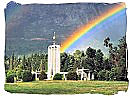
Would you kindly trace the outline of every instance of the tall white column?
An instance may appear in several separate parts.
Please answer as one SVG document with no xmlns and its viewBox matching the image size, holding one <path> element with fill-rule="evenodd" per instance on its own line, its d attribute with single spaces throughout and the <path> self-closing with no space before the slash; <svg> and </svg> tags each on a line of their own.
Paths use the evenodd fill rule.
<svg viewBox="0 0 130 96">
<path fill-rule="evenodd" d="M 55 32 L 54 31 L 53 41 L 53 45 L 50 45 L 48 48 L 48 79 L 51 79 L 52 76 L 52 80 L 53 78 L 56 73 L 60 73 L 60 45 L 56 45 L 56 40 L 55 42 L 56 38 Z"/>
<path fill-rule="evenodd" d="M 56 73 L 60 73 L 60 46 L 58 45 L 56 45 Z"/>
<path fill-rule="evenodd" d="M 94 80 L 94 73 L 92 73 L 92 80 Z"/>
<path fill-rule="evenodd" d="M 53 72 L 52 77 L 54 77 L 55 71 L 55 54 L 54 45 L 52 48 L 52 63 L 53 67 L 52 68 Z"/>
<path fill-rule="evenodd" d="M 35 80 L 37 80 L 37 72 L 35 72 Z"/>
<path fill-rule="evenodd" d="M 53 78 L 56 73 L 60 73 L 60 45 L 50 45 L 48 48 L 48 79 L 51 79 L 51 76 Z"/>
<path fill-rule="evenodd" d="M 79 75 L 78 68 L 78 66 L 76 70 L 77 75 Z"/>
<path fill-rule="evenodd" d="M 83 78 L 83 69 L 81 72 L 81 81 Z"/>
<path fill-rule="evenodd" d="M 88 76 L 87 80 L 90 80 L 90 72 L 88 72 Z"/>
<path fill-rule="evenodd" d="M 52 71 L 51 73 L 52 69 L 52 58 L 51 57 L 52 53 L 51 55 L 52 51 L 51 53 L 52 49 L 50 45 L 48 48 L 48 72 L 47 76 L 49 80 L 51 79 L 51 75 Z"/>
</svg>

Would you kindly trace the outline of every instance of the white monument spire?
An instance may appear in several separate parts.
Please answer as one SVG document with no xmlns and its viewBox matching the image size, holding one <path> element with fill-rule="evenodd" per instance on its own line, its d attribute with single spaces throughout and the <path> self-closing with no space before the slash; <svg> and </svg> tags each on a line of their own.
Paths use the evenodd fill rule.
<svg viewBox="0 0 130 96">
<path fill-rule="evenodd" d="M 54 31 L 54 35 L 52 39 L 53 39 L 53 44 L 49 46 L 48 47 L 48 76 L 47 74 L 48 80 L 54 79 L 53 78 L 56 73 L 60 73 L 60 45 L 56 45 L 56 36 Z"/>
<path fill-rule="evenodd" d="M 54 31 L 53 41 L 53 45 L 57 44 L 56 43 L 56 36 Z"/>
</svg>

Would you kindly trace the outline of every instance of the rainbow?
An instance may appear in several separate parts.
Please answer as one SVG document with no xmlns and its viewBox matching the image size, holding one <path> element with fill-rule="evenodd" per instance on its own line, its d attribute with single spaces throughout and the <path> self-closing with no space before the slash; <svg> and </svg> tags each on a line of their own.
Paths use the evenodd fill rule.
<svg viewBox="0 0 130 96">
<path fill-rule="evenodd" d="M 93 20 L 90 21 L 86 24 L 77 29 L 75 29 L 77 30 L 73 32 L 72 35 L 69 36 L 66 40 L 61 43 L 60 53 L 61 52 L 62 53 L 66 51 L 69 47 L 72 47 L 70 46 L 82 37 L 82 36 L 89 32 L 93 29 L 98 25 L 100 24 L 111 17 L 125 9 L 125 3 L 121 3 L 117 4 L 105 12 L 101 15 L 97 17 Z"/>
</svg>

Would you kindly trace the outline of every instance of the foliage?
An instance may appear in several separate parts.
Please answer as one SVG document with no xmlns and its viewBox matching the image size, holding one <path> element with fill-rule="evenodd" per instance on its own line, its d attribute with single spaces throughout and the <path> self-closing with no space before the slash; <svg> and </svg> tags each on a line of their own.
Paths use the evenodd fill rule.
<svg viewBox="0 0 130 96">
<path fill-rule="evenodd" d="M 106 70 L 105 76 L 105 80 L 109 81 L 110 79 L 110 71 Z"/>
<path fill-rule="evenodd" d="M 96 50 L 90 47 L 89 47 L 86 52 L 86 55 L 90 58 L 94 58 L 96 54 Z"/>
<path fill-rule="evenodd" d="M 67 80 L 78 80 L 78 76 L 76 72 L 72 71 L 68 72 L 68 73 L 66 77 L 67 77 Z"/>
<path fill-rule="evenodd" d="M 87 57 L 86 60 L 86 64 L 88 64 L 86 68 L 88 68 L 92 71 L 94 71 L 96 67 L 95 66 L 95 60 L 96 54 L 96 50 L 90 47 L 88 49 L 87 47 L 86 53 Z"/>
<path fill-rule="evenodd" d="M 14 76 L 12 75 L 10 75 L 6 77 L 6 82 L 9 83 L 14 83 Z"/>
<path fill-rule="evenodd" d="M 95 69 L 98 73 L 99 71 L 104 69 L 103 60 L 103 55 L 104 55 L 100 49 L 99 48 L 96 52 L 95 61 L 94 59 Z"/>
<path fill-rule="evenodd" d="M 7 56 L 5 56 L 5 63 L 4 61 L 5 65 L 6 73 L 8 70 L 12 70 L 16 72 L 16 74 L 17 80 L 22 79 L 22 75 L 24 70 L 27 70 L 31 72 L 32 70 L 35 71 L 37 70 L 42 71 L 44 70 L 47 71 L 47 54 L 33 54 L 29 56 L 24 56 L 26 55 L 18 57 L 16 57 L 13 53 L 13 55 L 9 57 Z"/>
<path fill-rule="evenodd" d="M 61 53 L 60 56 L 61 66 L 60 64 L 61 68 L 61 72 L 67 72 L 71 70 L 73 70 L 75 62 L 74 56 L 71 55 L 64 52 L 65 53 Z"/>
<path fill-rule="evenodd" d="M 32 75 L 30 71 L 26 70 L 24 70 L 22 75 L 22 79 L 25 83 L 26 82 L 32 81 Z"/>
<path fill-rule="evenodd" d="M 11 83 L 15 82 L 14 81 L 14 78 L 16 75 L 14 71 L 12 70 L 8 70 L 6 78 L 6 82 Z"/>
<path fill-rule="evenodd" d="M 103 65 L 103 69 L 108 70 L 110 71 L 112 67 L 112 63 L 111 62 L 108 58 L 104 60 Z"/>
<path fill-rule="evenodd" d="M 19 69 L 20 70 L 16 71 L 16 76 L 19 78 L 17 79 L 22 79 L 23 70 Z"/>
<path fill-rule="evenodd" d="M 39 80 L 42 80 L 47 79 L 47 74 L 43 71 L 42 70 L 39 76 Z"/>
<path fill-rule="evenodd" d="M 78 68 L 82 68 L 82 67 L 84 64 L 85 63 L 84 58 L 85 56 L 84 51 L 76 50 L 74 54 L 73 52 L 74 60 L 74 65 L 73 69 L 75 69 L 72 71 L 75 71 L 78 66 Z"/>
<path fill-rule="evenodd" d="M 90 70 L 95 73 L 94 74 L 95 80 L 115 80 L 128 81 L 127 75 L 128 73 L 128 63 L 126 59 L 126 53 L 128 52 L 127 49 L 126 38 L 125 36 L 119 40 L 119 42 L 118 46 L 113 46 L 115 45 L 111 42 L 109 37 L 107 37 L 104 41 L 104 46 L 108 48 L 109 53 L 107 58 L 104 58 L 104 55 L 101 49 L 94 49 L 90 47 L 87 48 L 86 51 L 84 51 L 76 50 L 73 54 L 65 53 L 65 52 L 60 54 L 60 62 L 61 60 L 60 69 L 61 67 L 60 71 L 63 72 L 76 71 L 77 68 L 81 68 L 83 67 Z M 5 60 L 4 62 L 5 64 L 6 76 L 7 76 L 11 78 L 15 75 L 6 75 L 9 74 L 8 70 L 9 71 L 10 70 L 14 71 L 16 77 L 19 79 L 23 78 L 22 73 L 26 70 L 30 71 L 28 72 L 35 71 L 47 71 L 47 61 L 48 55 L 45 53 L 37 53 L 29 55 L 18 57 L 17 58 L 13 52 L 12 56 L 5 56 Z M 43 76 L 41 76 L 41 79 L 44 79 Z M 34 75 L 33 77 L 35 77 Z"/>
<path fill-rule="evenodd" d="M 53 80 L 62 80 L 63 75 L 58 73 L 54 75 L 56 76 L 53 77 Z"/>
<path fill-rule="evenodd" d="M 99 71 L 98 76 L 98 80 L 106 80 L 106 70 L 101 70 L 103 71 Z"/>
<path fill-rule="evenodd" d="M 112 46 L 114 45 L 110 42 L 110 38 L 108 36 L 104 41 L 104 45 L 109 48 L 109 61 L 108 65 L 112 64 L 111 65 L 110 67 L 109 65 L 109 69 L 111 69 L 110 76 L 110 80 L 128 80 L 127 75 L 128 71 L 127 73 L 128 66 L 128 62 L 126 62 L 126 57 L 127 49 L 126 38 L 125 36 L 119 40 L 119 42 L 118 46 Z"/>
</svg>

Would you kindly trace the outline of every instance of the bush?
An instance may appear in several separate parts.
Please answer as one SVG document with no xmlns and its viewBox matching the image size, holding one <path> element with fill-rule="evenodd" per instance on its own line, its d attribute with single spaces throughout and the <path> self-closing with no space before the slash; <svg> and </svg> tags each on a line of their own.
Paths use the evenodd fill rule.
<svg viewBox="0 0 130 96">
<path fill-rule="evenodd" d="M 43 70 L 39 76 L 39 80 L 42 80 L 47 79 L 47 75 Z"/>
<path fill-rule="evenodd" d="M 112 81 L 115 80 L 119 80 L 120 82 L 120 77 L 122 73 L 119 71 L 121 71 L 119 67 L 116 67 L 112 68 L 109 75 L 111 81 L 112 79 Z"/>
<path fill-rule="evenodd" d="M 32 81 L 35 81 L 35 76 L 37 75 L 33 74 L 32 75 Z"/>
<path fill-rule="evenodd" d="M 106 80 L 105 74 L 106 76 L 106 70 L 101 70 L 103 71 L 99 71 L 98 76 L 98 80 Z"/>
<path fill-rule="evenodd" d="M 9 83 L 13 83 L 14 82 L 15 72 L 13 70 L 9 70 L 6 75 L 6 82 Z"/>
<path fill-rule="evenodd" d="M 23 71 L 22 75 L 22 79 L 25 83 L 26 82 L 32 81 L 32 75 L 30 71 L 26 70 L 24 71 Z"/>
<path fill-rule="evenodd" d="M 64 77 L 60 74 L 59 73 L 55 74 L 55 76 L 53 78 L 53 80 L 62 80 L 62 77 Z"/>
<path fill-rule="evenodd" d="M 14 76 L 12 75 L 10 75 L 6 77 L 6 82 L 9 83 L 14 83 Z"/>
<path fill-rule="evenodd" d="M 105 77 L 108 82 L 110 79 L 109 74 L 110 76 L 110 71 L 106 70 L 106 72 Z"/>
<path fill-rule="evenodd" d="M 67 76 L 67 80 L 78 80 L 78 76 L 76 72 L 72 71 L 68 72 Z"/>
</svg>

